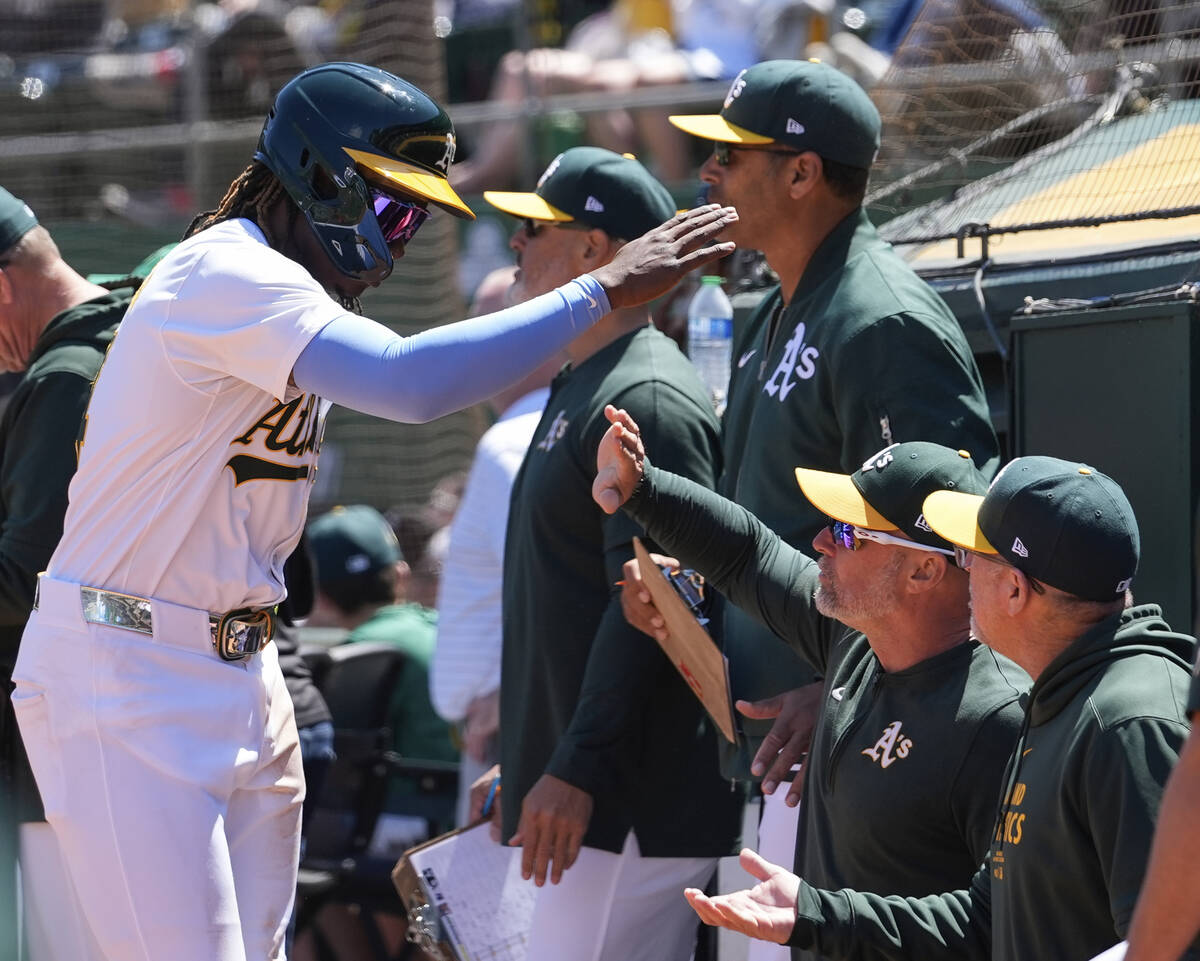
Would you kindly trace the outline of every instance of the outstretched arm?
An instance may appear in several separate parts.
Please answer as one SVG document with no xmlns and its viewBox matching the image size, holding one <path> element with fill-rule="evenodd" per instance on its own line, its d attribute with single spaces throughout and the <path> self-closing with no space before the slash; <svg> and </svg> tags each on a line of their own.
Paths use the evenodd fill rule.
<svg viewBox="0 0 1200 961">
<path fill-rule="evenodd" d="M 738 217 L 733 209 L 712 205 L 681 214 L 621 248 L 611 262 L 547 294 L 499 312 L 402 337 L 380 325 L 349 314 L 336 318 L 313 337 L 293 366 L 293 379 L 300 388 L 352 409 L 404 422 L 425 422 L 487 399 L 534 369 L 610 311 L 650 300 L 669 289 L 686 271 L 733 250 L 733 244 L 713 242 L 715 237 Z"/>
</svg>

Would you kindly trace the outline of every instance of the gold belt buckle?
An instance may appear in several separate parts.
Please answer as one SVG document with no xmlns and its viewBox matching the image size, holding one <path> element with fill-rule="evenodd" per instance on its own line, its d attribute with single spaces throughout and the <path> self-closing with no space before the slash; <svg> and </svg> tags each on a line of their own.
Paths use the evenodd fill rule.
<svg viewBox="0 0 1200 961">
<path fill-rule="evenodd" d="M 229 612 L 213 620 L 213 641 L 216 651 L 222 659 L 229 661 L 242 660 L 260 651 L 270 640 L 273 634 L 274 619 L 269 609 L 255 611 L 243 609 Z"/>
</svg>

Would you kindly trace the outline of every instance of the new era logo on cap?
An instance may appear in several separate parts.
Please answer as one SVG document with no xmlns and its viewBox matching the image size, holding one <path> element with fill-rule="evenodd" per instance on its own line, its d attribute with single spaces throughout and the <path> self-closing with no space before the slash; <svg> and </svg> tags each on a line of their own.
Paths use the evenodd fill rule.
<svg viewBox="0 0 1200 961">
<path fill-rule="evenodd" d="M 805 131 L 805 126 L 792 118 L 788 118 L 786 122 L 786 133 L 791 134 L 802 135 Z"/>
<path fill-rule="evenodd" d="M 603 212 L 605 208 L 602 202 L 595 197 L 589 195 L 585 201 L 584 210 L 592 212 Z"/>
<path fill-rule="evenodd" d="M 922 530 L 933 533 L 933 530 L 927 522 L 923 513 L 920 514 L 915 522 L 914 526 Z"/>
<path fill-rule="evenodd" d="M 1019 537 L 1014 539 L 1011 549 L 1014 553 L 1022 557 L 1028 558 L 1029 554 L 1029 551 Z"/>
</svg>

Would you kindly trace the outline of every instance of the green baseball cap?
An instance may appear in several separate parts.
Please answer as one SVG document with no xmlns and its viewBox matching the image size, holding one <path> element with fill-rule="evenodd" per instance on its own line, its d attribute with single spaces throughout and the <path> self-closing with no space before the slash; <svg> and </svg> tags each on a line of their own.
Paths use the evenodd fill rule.
<svg viewBox="0 0 1200 961">
<path fill-rule="evenodd" d="M 34 227 L 38 225 L 38 221 L 30 206 L 0 186 L 0 253 L 8 251 Z"/>
<path fill-rule="evenodd" d="M 311 522 L 308 528 L 308 540 L 316 566 L 318 583 L 322 585 L 350 581 L 371 575 L 401 560 L 401 551 L 393 529 L 378 511 L 368 505 L 351 505 L 334 509 Z"/>
<path fill-rule="evenodd" d="M 493 206 L 513 216 L 560 223 L 576 221 L 603 230 L 612 237 L 632 240 L 674 216 L 677 208 L 669 191 L 634 157 L 595 147 L 576 147 L 561 153 L 549 164 L 532 193 L 484 191 L 484 199 Z"/>
<path fill-rule="evenodd" d="M 955 450 L 931 442 L 915 441 L 891 445 L 867 460 L 860 469 L 849 475 L 796 467 L 795 474 L 802 491 L 810 502 L 829 517 L 870 530 L 885 532 L 899 530 L 917 543 L 952 551 L 953 546 L 936 533 L 922 513 L 926 497 L 935 491 L 952 490 L 981 495 L 987 488 L 987 483 L 966 450 Z"/>
<path fill-rule="evenodd" d="M 949 491 L 932 494 L 924 504 L 924 513 L 934 529 L 954 543 L 975 552 L 997 555 L 1030 577 L 1088 601 L 1118 600 L 1130 586 L 1140 559 L 1140 536 L 1134 512 L 1118 483 L 1088 465 L 1044 456 L 1030 456 L 1014 459 L 997 476 L 984 497 Z"/>
<path fill-rule="evenodd" d="M 811 151 L 830 160 L 865 170 L 872 165 L 880 147 L 881 117 L 865 91 L 852 79 L 831 66 L 815 61 L 774 60 L 762 62 L 740 72 L 734 79 L 719 115 L 670 115 L 669 122 L 686 132 L 705 139 L 753 145 L 776 143 L 804 152 Z"/>
</svg>

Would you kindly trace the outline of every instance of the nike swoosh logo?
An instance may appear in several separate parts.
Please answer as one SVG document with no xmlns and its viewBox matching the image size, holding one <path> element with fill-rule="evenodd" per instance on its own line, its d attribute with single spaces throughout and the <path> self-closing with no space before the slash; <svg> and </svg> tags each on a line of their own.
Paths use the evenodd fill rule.
<svg viewBox="0 0 1200 961">
<path fill-rule="evenodd" d="M 739 369 L 743 368 L 745 365 L 757 351 L 757 349 L 752 349 L 744 354 L 740 357 L 737 365 Z"/>
<path fill-rule="evenodd" d="M 588 307 L 591 309 L 598 309 L 598 301 L 590 296 L 585 294 L 585 296 L 587 299 Z"/>
<path fill-rule="evenodd" d="M 837 687 L 839 688 L 832 689 L 830 693 L 833 698 L 838 701 L 842 701 L 845 689 L 844 687 Z"/>
</svg>

